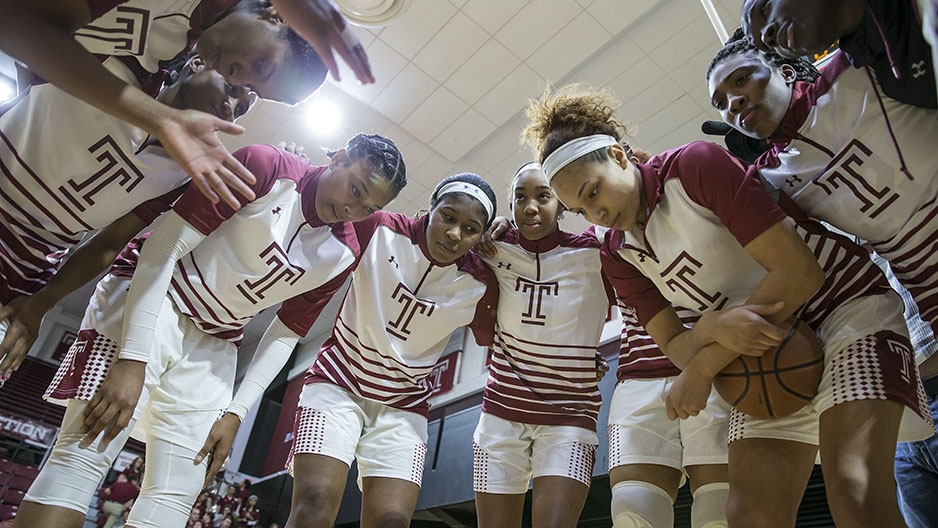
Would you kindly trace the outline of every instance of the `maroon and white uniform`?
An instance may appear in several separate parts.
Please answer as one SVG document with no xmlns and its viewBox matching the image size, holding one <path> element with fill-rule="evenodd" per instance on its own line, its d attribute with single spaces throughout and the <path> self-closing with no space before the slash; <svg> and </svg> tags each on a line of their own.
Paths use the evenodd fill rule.
<svg viewBox="0 0 938 528">
<path fill-rule="evenodd" d="M 443 351 L 453 331 L 462 326 L 469 326 L 480 345 L 487 346 L 492 343 L 498 289 L 491 271 L 471 252 L 452 263 L 442 264 L 432 259 L 427 248 L 426 229 L 428 217 L 417 219 L 398 214 L 379 212 L 354 225 L 360 244 L 364 248 L 333 330 L 307 374 L 306 384 L 325 382 L 332 383 L 354 394 L 395 408 L 410 410 L 426 416 L 431 387 L 427 378 Z"/>
<path fill-rule="evenodd" d="M 295 423 L 295 440 L 288 467 L 292 466 L 293 454 L 314 452 L 350 463 L 357 458 L 361 476 L 401 478 L 420 484 L 426 448 L 426 420 L 431 387 L 428 378 L 454 330 L 468 325 L 480 345 L 492 344 L 499 289 L 491 270 L 472 252 L 450 263 L 439 263 L 430 256 L 425 235 L 429 216 L 419 219 L 380 211 L 354 226 L 363 250 L 332 332 L 308 372 Z"/>
<path fill-rule="evenodd" d="M 489 378 L 483 396 L 482 416 L 473 436 L 474 460 L 474 488 L 476 492 L 521 494 L 527 490 L 531 479 L 543 476 L 561 476 L 590 484 L 598 441 L 595 430 L 601 400 L 597 380 L 597 350 L 613 292 L 601 274 L 600 243 L 592 233 L 576 235 L 557 230 L 543 239 L 530 241 L 512 227 L 496 245 L 499 253 L 493 258 L 483 258 L 497 276 L 500 291 L 495 344 Z"/>
<path fill-rule="evenodd" d="M 774 146 L 756 162 L 760 174 L 791 197 L 805 213 L 869 242 L 877 253 L 887 259 L 899 280 L 912 294 L 924 319 L 935 329 L 938 322 L 938 275 L 934 271 L 938 264 L 938 154 L 935 149 L 935 139 L 938 135 L 938 110 L 905 105 L 881 94 L 865 70 L 853 68 L 843 53 L 837 53 L 824 67 L 819 78 L 813 83 L 799 82 L 795 84 L 790 106 L 777 132 L 768 139 Z"/>
<path fill-rule="evenodd" d="M 572 425 L 595 431 L 601 399 L 596 378 L 596 355 L 612 292 L 602 277 L 599 243 L 595 236 L 570 234 L 559 230 L 541 240 L 529 241 L 512 227 L 496 245 L 499 253 L 493 258 L 483 258 L 492 269 L 499 282 L 498 322 L 490 374 L 483 397 L 483 412 L 521 423 L 545 425 Z"/>
<path fill-rule="evenodd" d="M 225 204 L 210 204 L 197 189 L 189 189 L 179 200 L 172 211 L 205 236 L 197 246 L 174 265 L 168 295 L 177 310 L 202 331 L 216 338 L 238 344 L 242 338 L 243 326 L 260 310 L 283 302 L 278 311 L 278 318 L 299 336 L 305 335 L 333 293 L 343 285 L 358 254 L 358 241 L 350 223 L 324 224 L 315 213 L 315 190 L 320 176 L 327 168 L 310 166 L 307 160 L 267 145 L 256 145 L 242 148 L 234 154 L 255 176 L 254 190 L 256 199 L 234 212 Z M 106 329 L 83 325 L 77 343 L 86 343 L 88 347 L 71 350 L 59 373 L 49 392 L 51 398 L 62 399 L 93 395 L 107 371 L 99 372 L 89 380 L 80 367 L 93 359 L 83 357 L 104 339 L 115 356 L 121 341 L 120 316 Z M 134 274 L 143 239 L 134 239 L 116 260 L 110 275 L 127 278 Z M 104 320 L 109 312 L 123 313 L 122 300 L 119 306 L 91 306 L 89 312 L 98 313 L 96 320 Z M 121 357 L 135 358 L 142 351 L 123 349 Z"/>
<path fill-rule="evenodd" d="M 914 363 L 899 300 L 863 249 L 809 219 L 782 193 L 777 205 L 756 178 L 746 177 L 743 167 L 724 150 L 710 143 L 696 142 L 664 153 L 639 166 L 649 209 L 644 228 L 638 226 L 630 232 L 612 232 L 604 245 L 604 270 L 618 292 L 633 292 L 622 300 L 633 307 L 642 326 L 668 305 L 700 314 L 744 304 L 767 272 L 743 248 L 770 227 L 790 216 L 797 222 L 797 229 L 824 269 L 826 280 L 821 289 L 797 312 L 825 344 L 827 364 L 821 392 L 806 412 L 821 412 L 838 403 L 860 399 L 891 399 L 903 404 L 922 421 L 909 427 L 931 423 Z M 739 421 L 733 421 L 730 433 L 731 440 L 745 434 Z M 801 440 L 817 442 L 808 432 Z M 787 419 L 769 421 L 776 427 Z M 863 376 L 849 374 L 861 368 Z"/>
<path fill-rule="evenodd" d="M 86 232 L 101 228 L 132 211 L 146 224 L 167 209 L 180 192 L 172 192 L 189 180 L 187 176 L 159 145 L 145 147 L 146 133 L 46 83 L 39 83 L 20 96 L 0 117 L 0 261 L 0 305 L 18 296 L 35 294 L 54 275 L 66 250 L 76 244 Z M 123 3 L 111 0 L 103 2 L 89 1 L 94 20 L 76 32 L 76 38 L 90 51 L 102 57 L 105 68 L 124 81 L 155 94 L 161 86 L 160 64 L 190 50 L 201 32 L 232 7 L 236 0 L 136 1 Z"/>
<path fill-rule="evenodd" d="M 27 500 L 85 511 L 94 489 L 132 431 L 146 435 L 148 484 L 132 511 L 129 524 L 150 527 L 182 525 L 203 482 L 205 466 L 192 463 L 218 414 L 230 404 L 237 362 L 237 346 L 244 324 L 258 311 L 283 301 L 275 319 L 261 340 L 244 382 L 266 363 L 274 363 L 274 373 L 286 362 L 299 336 L 304 336 L 334 292 L 344 284 L 359 253 L 353 226 L 348 223 L 327 225 L 320 221 L 315 210 L 316 187 L 326 167 L 311 167 L 306 160 L 270 146 L 249 146 L 234 155 L 257 178 L 253 188 L 257 198 L 233 213 L 226 205 L 213 205 L 194 187 L 178 200 L 176 206 L 147 240 L 141 255 L 138 239 L 124 251 L 109 274 L 97 284 L 78 337 L 50 387 L 48 398 L 69 399 L 65 422 L 49 462 L 27 496 Z M 146 362 L 144 385 L 130 426 L 104 447 L 98 438 L 89 449 L 81 449 L 81 413 L 117 358 Z M 174 252 L 191 251 L 180 259 Z"/>
</svg>

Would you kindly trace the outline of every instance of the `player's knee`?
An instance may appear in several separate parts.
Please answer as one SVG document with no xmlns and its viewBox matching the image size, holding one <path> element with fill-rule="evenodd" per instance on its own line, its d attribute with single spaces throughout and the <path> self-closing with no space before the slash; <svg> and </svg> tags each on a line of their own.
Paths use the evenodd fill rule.
<svg viewBox="0 0 938 528">
<path fill-rule="evenodd" d="M 45 505 L 62 507 L 82 512 L 86 511 L 98 484 L 103 478 L 112 461 L 107 455 L 96 450 L 79 448 L 78 443 L 64 443 L 58 442 L 39 475 L 31 485 L 25 500 Z"/>
<path fill-rule="evenodd" d="M 664 490 L 652 484 L 640 481 L 624 481 L 616 484 L 612 490 L 612 515 L 614 528 L 670 528 L 673 524 L 673 508 L 671 496 Z"/>
<path fill-rule="evenodd" d="M 730 489 L 726 504 L 726 518 L 729 526 L 748 526 L 769 528 L 774 527 L 789 527 L 795 525 L 796 518 L 780 508 L 773 508 L 771 504 L 744 496 L 739 490 Z"/>
<path fill-rule="evenodd" d="M 692 528 L 724 528 L 728 527 L 726 512 L 726 507 L 729 490 L 729 484 L 725 482 L 720 482 L 703 485 L 694 492 L 691 519 Z"/>
</svg>

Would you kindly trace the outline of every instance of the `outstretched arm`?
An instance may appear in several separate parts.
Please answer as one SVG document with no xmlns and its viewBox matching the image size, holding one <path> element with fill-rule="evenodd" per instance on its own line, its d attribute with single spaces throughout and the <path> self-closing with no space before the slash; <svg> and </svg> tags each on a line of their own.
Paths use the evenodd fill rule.
<svg viewBox="0 0 938 528">
<path fill-rule="evenodd" d="M 74 32 L 92 20 L 92 14 L 85 0 L 32 0 L 28 2 L 13 0 L 0 0 L 0 50 L 22 62 L 40 76 L 76 97 L 159 138 L 171 156 L 189 174 L 196 186 L 214 202 L 223 199 L 236 210 L 240 206 L 231 189 L 253 198 L 245 182 L 253 183 L 253 177 L 224 147 L 218 139 L 216 131 L 240 135 L 244 128 L 203 112 L 174 109 L 155 100 L 137 88 L 124 82 L 109 72 L 94 55 L 73 38 Z"/>
<path fill-rule="evenodd" d="M 0 344 L 0 380 L 6 380 L 19 366 L 38 335 L 39 328 L 44 315 L 66 296 L 90 281 L 107 269 L 122 249 L 146 224 L 132 211 L 101 230 L 71 253 L 66 261 L 53 278 L 40 290 L 31 296 L 22 296 L 0 309 L 0 320 L 8 319 L 9 327 Z"/>
</svg>

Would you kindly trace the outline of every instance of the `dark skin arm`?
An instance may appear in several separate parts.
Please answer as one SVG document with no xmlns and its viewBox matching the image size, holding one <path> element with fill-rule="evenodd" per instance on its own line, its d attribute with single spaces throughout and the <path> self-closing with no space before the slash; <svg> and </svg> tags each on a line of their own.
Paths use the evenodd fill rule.
<svg viewBox="0 0 938 528">
<path fill-rule="evenodd" d="M 236 210 L 241 206 L 232 189 L 252 199 L 254 194 L 245 182 L 254 183 L 253 177 L 224 147 L 218 139 L 216 131 L 240 135 L 244 128 L 203 112 L 191 110 L 177 110 L 159 102 L 113 75 L 73 37 L 74 32 L 91 21 L 91 12 L 85 0 L 32 0 L 28 2 L 0 0 L 0 50 L 22 62 L 40 76 L 74 96 L 118 118 L 144 130 L 160 140 L 171 156 L 190 176 L 197 187 L 214 202 L 222 199 Z"/>
<path fill-rule="evenodd" d="M 118 254 L 130 240 L 147 225 L 133 213 L 129 213 L 102 229 L 74 250 L 60 270 L 46 286 L 31 296 L 21 296 L 0 309 L 0 320 L 9 319 L 9 328 L 0 345 L 0 379 L 6 380 L 19 366 L 38 335 L 40 324 L 44 315 L 65 297 L 107 270 Z"/>
<path fill-rule="evenodd" d="M 785 219 L 771 227 L 747 244 L 744 249 L 768 272 L 747 300 L 747 306 L 775 307 L 768 310 L 758 319 L 743 319 L 741 326 L 762 325 L 766 321 L 779 330 L 769 346 L 776 346 L 785 335 L 785 323 L 824 283 L 824 274 L 812 252 L 797 233 L 791 220 Z M 669 418 L 684 418 L 695 415 L 705 406 L 713 377 L 741 353 L 726 348 L 719 339 L 701 339 L 693 335 L 695 331 L 702 332 L 699 322 L 692 331 L 685 328 L 671 307 L 652 317 L 646 329 L 662 350 L 682 371 L 666 398 Z M 716 326 L 737 334 L 725 321 Z M 765 347 L 757 343 L 755 352 Z M 718 327 L 709 332 L 719 332 Z"/>
</svg>

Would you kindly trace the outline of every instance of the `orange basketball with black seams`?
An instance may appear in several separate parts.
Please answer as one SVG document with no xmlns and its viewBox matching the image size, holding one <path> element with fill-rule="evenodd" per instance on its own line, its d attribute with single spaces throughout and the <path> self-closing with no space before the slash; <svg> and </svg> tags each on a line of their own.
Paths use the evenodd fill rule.
<svg viewBox="0 0 938 528">
<path fill-rule="evenodd" d="M 824 367 L 823 346 L 808 325 L 796 319 L 787 336 L 777 348 L 759 357 L 749 356 L 740 356 L 718 374 L 714 381 L 714 385 L 721 397 L 738 410 L 752 416 L 762 418 L 777 418 L 789 415 L 801 409 L 816 396 Z"/>
</svg>

